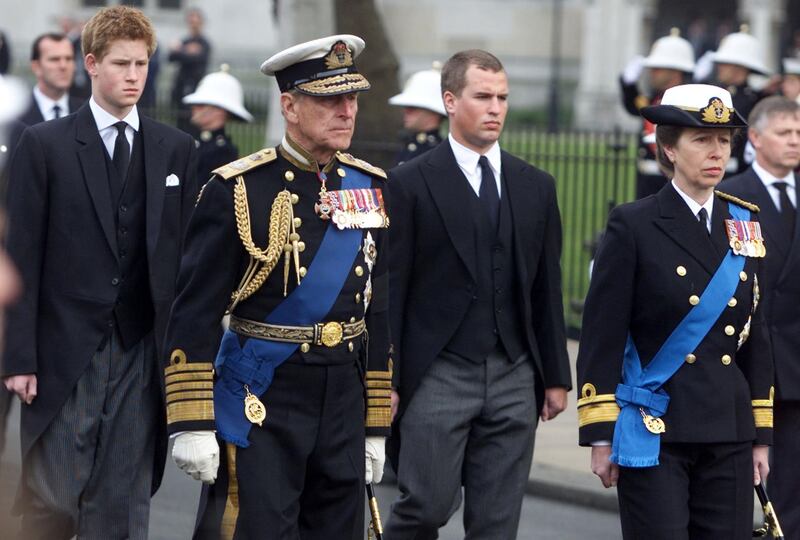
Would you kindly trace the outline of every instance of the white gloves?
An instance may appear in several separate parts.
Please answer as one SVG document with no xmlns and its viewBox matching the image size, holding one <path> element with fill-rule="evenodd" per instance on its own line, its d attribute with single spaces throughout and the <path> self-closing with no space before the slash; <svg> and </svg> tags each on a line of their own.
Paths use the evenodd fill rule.
<svg viewBox="0 0 800 540">
<path fill-rule="evenodd" d="M 374 483 L 378 483 L 382 480 L 385 461 L 385 437 L 371 436 L 366 437 L 365 452 L 366 461 L 365 478 L 366 484 Z"/>
<path fill-rule="evenodd" d="M 219 465 L 219 448 L 214 431 L 189 431 L 179 433 L 175 438 L 172 453 L 172 457 L 179 469 L 192 476 L 194 480 L 199 480 L 207 484 L 213 484 L 216 478 Z"/>
<path fill-rule="evenodd" d="M 640 78 L 643 71 L 645 58 L 641 55 L 637 55 L 631 59 L 625 67 L 622 76 L 623 82 L 628 85 L 636 83 Z"/>
</svg>

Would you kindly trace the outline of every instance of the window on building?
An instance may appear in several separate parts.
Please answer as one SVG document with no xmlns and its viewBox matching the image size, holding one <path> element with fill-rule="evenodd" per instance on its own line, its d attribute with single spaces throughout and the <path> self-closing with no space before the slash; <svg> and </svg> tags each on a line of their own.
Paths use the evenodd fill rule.
<svg viewBox="0 0 800 540">
<path fill-rule="evenodd" d="M 144 7 L 145 1 L 143 0 L 121 0 L 119 4 L 128 5 L 133 7 L 137 7 L 139 8 Z"/>
<path fill-rule="evenodd" d="M 103 7 L 107 5 L 107 0 L 83 0 L 83 6 L 88 7 Z"/>
<path fill-rule="evenodd" d="M 181 9 L 181 0 L 158 0 L 158 7 L 164 9 Z"/>
</svg>

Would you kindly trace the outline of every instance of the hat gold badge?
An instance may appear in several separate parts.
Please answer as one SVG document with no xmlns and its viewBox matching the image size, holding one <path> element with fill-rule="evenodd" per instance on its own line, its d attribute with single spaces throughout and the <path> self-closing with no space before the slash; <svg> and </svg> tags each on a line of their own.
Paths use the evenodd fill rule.
<svg viewBox="0 0 800 540">
<path fill-rule="evenodd" d="M 700 111 L 702 114 L 702 120 L 707 123 L 729 123 L 732 109 L 726 107 L 720 98 L 713 97 L 709 102 L 709 105 Z"/>
<path fill-rule="evenodd" d="M 337 41 L 332 47 L 330 53 L 325 58 L 325 65 L 327 69 L 335 69 L 353 66 L 353 60 L 351 51 L 343 41 Z"/>
</svg>

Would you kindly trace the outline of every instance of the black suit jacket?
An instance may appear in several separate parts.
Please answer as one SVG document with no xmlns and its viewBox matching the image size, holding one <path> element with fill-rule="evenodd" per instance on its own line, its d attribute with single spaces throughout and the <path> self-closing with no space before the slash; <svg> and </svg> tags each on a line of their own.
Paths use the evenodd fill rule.
<svg viewBox="0 0 800 540">
<path fill-rule="evenodd" d="M 655 195 L 615 208 L 610 214 L 607 229 L 598 252 L 585 304 L 577 369 L 578 373 L 580 444 L 585 445 L 602 440 L 612 440 L 618 408 L 613 397 L 617 384 L 621 382 L 624 350 L 629 333 L 637 349 L 642 366 L 646 366 L 699 298 L 729 249 L 724 220 L 730 218 L 728 202 L 717 196 L 713 204 L 711 236 L 701 225 L 670 182 Z M 664 442 L 697 443 L 741 442 L 755 440 L 763 444 L 771 443 L 771 404 L 767 405 L 773 378 L 769 339 L 763 321 L 761 304 L 753 314 L 756 277 L 761 284 L 761 259 L 748 257 L 734 295 L 697 348 L 687 354 L 678 370 L 663 386 L 670 398 L 667 412 L 663 417 L 667 430 L 661 437 Z M 749 338 L 736 350 L 748 319 L 750 323 Z M 760 429 L 756 429 L 754 413 L 758 416 Z M 759 215 L 752 213 L 751 220 L 757 220 Z"/>
<path fill-rule="evenodd" d="M 469 213 L 471 188 L 457 164 L 449 142 L 445 140 L 431 151 L 390 171 L 389 183 L 392 205 L 390 233 L 392 258 L 390 277 L 390 314 L 394 352 L 394 385 L 399 392 L 402 413 L 430 365 L 451 339 L 471 304 L 477 285 L 477 265 L 474 238 L 475 218 Z M 519 299 L 527 348 L 535 367 L 539 387 L 571 387 L 571 382 L 566 343 L 560 275 L 561 225 L 553 177 L 508 153 L 502 152 L 502 170 L 508 190 L 501 195 L 510 201 L 513 220 L 514 252 L 521 295 Z M 536 394 L 541 407 L 543 391 Z"/>
<path fill-rule="evenodd" d="M 45 121 L 34 95 L 31 92 L 31 96 L 28 109 L 19 119 L 19 121 L 28 126 L 37 124 Z M 68 98 L 68 102 L 70 110 L 69 113 L 74 113 L 86 102 L 84 100 L 70 96 Z M 62 111 L 61 115 L 66 116 L 66 111 Z"/>
<path fill-rule="evenodd" d="M 2 376 L 36 373 L 38 381 L 38 397 L 22 410 L 22 451 L 24 457 L 65 401 L 113 322 L 112 312 L 117 297 L 120 272 L 114 217 L 106 171 L 105 149 L 88 104 L 69 116 L 26 128 L 11 162 L 8 204 L 9 215 L 7 248 L 24 281 L 24 295 L 8 313 Z M 140 115 L 146 178 L 146 240 L 151 290 L 140 292 L 151 296 L 155 311 L 154 333 L 157 351 L 162 343 L 169 311 L 174 295 L 183 233 L 197 196 L 195 141 L 186 134 Z M 166 186 L 166 177 L 173 173 L 179 178 L 179 185 Z M 166 440 L 156 450 L 164 454 Z M 161 481 L 158 473 L 153 482 Z M 156 462 L 163 468 L 163 459 Z"/>
<path fill-rule="evenodd" d="M 767 250 L 763 273 L 763 306 L 772 342 L 777 395 L 778 399 L 791 400 L 800 400 L 800 219 L 792 240 L 786 235 L 780 223 L 780 216 L 767 189 L 752 168 L 723 182 L 722 189 L 756 204 L 761 208 L 759 214 Z"/>
</svg>

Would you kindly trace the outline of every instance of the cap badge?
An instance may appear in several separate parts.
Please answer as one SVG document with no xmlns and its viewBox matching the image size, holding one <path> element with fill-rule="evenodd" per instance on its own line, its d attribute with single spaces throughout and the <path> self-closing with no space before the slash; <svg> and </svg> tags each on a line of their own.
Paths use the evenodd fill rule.
<svg viewBox="0 0 800 540">
<path fill-rule="evenodd" d="M 726 107 L 720 98 L 714 97 L 709 101 L 709 105 L 700 111 L 702 114 L 702 120 L 707 123 L 729 123 L 732 109 Z"/>
<path fill-rule="evenodd" d="M 341 68 L 353 66 L 353 60 L 351 52 L 347 46 L 343 41 L 337 41 L 331 48 L 331 50 L 325 58 L 325 67 L 330 70 Z"/>
</svg>

